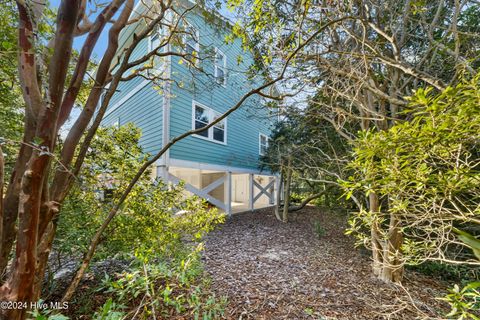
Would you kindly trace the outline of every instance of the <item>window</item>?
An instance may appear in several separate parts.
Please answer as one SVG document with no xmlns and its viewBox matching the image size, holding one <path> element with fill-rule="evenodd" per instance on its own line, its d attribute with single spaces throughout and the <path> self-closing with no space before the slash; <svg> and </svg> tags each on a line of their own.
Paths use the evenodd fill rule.
<svg viewBox="0 0 480 320">
<path fill-rule="evenodd" d="M 214 71 L 214 75 L 217 82 L 218 83 L 224 86 L 226 85 L 226 57 L 223 52 L 221 52 L 217 47 L 215 51 Z"/>
<path fill-rule="evenodd" d="M 160 35 L 158 31 L 154 31 L 150 36 L 149 41 L 149 51 L 152 51 L 159 47 L 161 43 L 160 40 Z"/>
<path fill-rule="evenodd" d="M 186 57 L 187 59 L 192 61 L 197 64 L 197 60 L 199 51 L 199 35 L 198 30 L 191 25 L 187 23 L 185 23 L 185 33 L 183 37 L 184 52 L 187 56 Z"/>
<path fill-rule="evenodd" d="M 222 115 L 212 109 L 202 105 L 196 102 L 193 102 L 193 129 L 200 129 L 207 126 L 210 123 Z M 195 136 L 213 141 L 219 143 L 226 144 L 226 119 L 224 119 L 208 129 L 200 132 L 195 135 Z"/>
<path fill-rule="evenodd" d="M 164 66 L 164 60 L 158 56 L 154 55 L 154 56 L 150 58 L 151 64 L 147 70 L 142 71 L 142 75 L 143 74 L 148 77 L 157 77 L 162 74 Z M 155 28 L 149 37 L 148 48 L 148 52 L 158 49 L 158 54 L 167 48 L 158 48 L 162 45 L 165 45 L 162 43 L 163 33 L 163 29 Z"/>
<path fill-rule="evenodd" d="M 269 138 L 267 135 L 259 133 L 259 154 L 263 156 L 264 155 L 266 154 L 269 144 Z"/>
<path fill-rule="evenodd" d="M 204 127 L 208 125 L 209 121 L 209 114 L 208 109 L 202 107 L 198 105 L 195 105 L 195 124 L 194 129 L 199 129 Z M 206 130 L 199 133 L 198 134 L 200 135 L 208 138 L 209 135 L 208 130 Z"/>
</svg>

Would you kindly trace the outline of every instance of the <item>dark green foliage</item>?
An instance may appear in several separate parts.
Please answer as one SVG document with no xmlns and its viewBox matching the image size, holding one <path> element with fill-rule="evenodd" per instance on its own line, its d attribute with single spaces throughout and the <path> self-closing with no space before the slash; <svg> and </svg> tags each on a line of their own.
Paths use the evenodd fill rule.
<svg viewBox="0 0 480 320">
<path fill-rule="evenodd" d="M 368 194 L 373 192 L 382 198 L 382 207 L 379 212 L 363 210 L 351 216 L 349 233 L 355 234 L 360 243 L 370 243 L 370 229 L 375 222 L 385 240 L 388 236 L 388 225 L 392 215 L 398 220 L 403 239 L 399 254 L 404 264 L 416 265 L 419 270 L 446 278 L 458 278 L 467 274 L 478 276 L 478 267 L 468 269 L 468 265 L 478 265 L 480 246 L 479 236 L 480 216 L 480 77 L 476 76 L 453 87 L 449 87 L 440 94 L 433 94 L 431 89 L 419 89 L 411 99 L 410 108 L 407 112 L 412 120 L 398 124 L 383 132 L 364 131 L 355 143 L 354 154 L 355 158 L 351 165 L 356 173 L 343 183 L 348 195 L 358 191 Z M 444 299 L 453 308 L 447 316 L 462 319 L 479 319 L 475 314 L 480 308 L 479 283 L 472 282 L 461 289 L 456 285 Z"/>
<path fill-rule="evenodd" d="M 123 273 L 115 281 L 107 277 L 104 282 L 104 293 L 110 294 L 114 297 L 113 301 L 109 299 L 98 314 L 104 313 L 107 308 L 111 312 L 115 312 L 122 316 L 135 313 L 141 318 L 154 315 L 157 317 L 168 318 L 179 316 L 195 319 L 216 319 L 221 317 L 226 303 L 225 299 L 218 299 L 209 290 L 209 283 L 208 278 L 201 278 L 203 272 L 199 258 L 199 251 L 202 247 L 197 247 L 197 249 L 186 255 L 167 262 L 157 262 L 145 263 L 137 260 L 130 270 Z"/>
<path fill-rule="evenodd" d="M 344 185 L 348 193 L 361 190 L 366 193 L 374 192 L 383 196 L 383 212 L 375 215 L 363 211 L 351 218 L 351 231 L 357 234 L 362 241 L 367 240 L 370 236 L 361 229 L 376 220 L 382 225 L 388 222 L 388 215 L 393 214 L 400 219 L 405 240 L 402 249 L 405 262 L 415 264 L 425 260 L 442 258 L 442 252 L 452 259 L 464 260 L 471 258 L 461 247 L 452 231 L 454 227 L 471 229 L 478 224 L 480 196 L 480 166 L 479 147 L 480 121 L 479 78 L 474 78 L 435 96 L 430 90 L 419 89 L 411 100 L 411 121 L 399 124 L 384 132 L 374 133 L 370 131 L 361 134 L 355 145 L 355 159 L 351 165 L 356 171 Z"/>
<path fill-rule="evenodd" d="M 427 261 L 421 264 L 410 266 L 408 268 L 422 273 L 433 277 L 439 279 L 446 281 L 452 281 L 464 285 L 469 282 L 474 281 L 480 278 L 480 267 L 475 267 L 463 265 L 455 265 L 439 262 L 431 261 Z"/>
<path fill-rule="evenodd" d="M 4 2 L 0 8 L 0 144 L 5 155 L 5 167 L 7 176 L 6 181 L 7 181 L 14 164 L 22 136 L 23 128 L 23 102 L 17 76 L 17 33 L 16 29 L 17 19 L 14 2 Z"/>
<path fill-rule="evenodd" d="M 314 223 L 314 229 L 316 234 L 318 238 L 322 238 L 325 234 L 325 230 L 320 221 L 319 220 L 315 220 Z"/>
</svg>

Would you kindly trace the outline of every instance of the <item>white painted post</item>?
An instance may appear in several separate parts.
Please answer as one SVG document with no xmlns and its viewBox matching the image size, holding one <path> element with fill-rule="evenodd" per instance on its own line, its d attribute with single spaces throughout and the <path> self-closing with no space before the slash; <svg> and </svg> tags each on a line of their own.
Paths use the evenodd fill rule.
<svg viewBox="0 0 480 320">
<path fill-rule="evenodd" d="M 232 200 L 232 174 L 229 170 L 227 173 L 226 171 L 226 179 L 225 183 L 226 187 L 225 188 L 226 192 L 225 199 L 225 204 L 227 216 L 232 214 L 231 204 Z"/>
<path fill-rule="evenodd" d="M 165 165 L 160 165 L 156 167 L 157 169 L 156 177 L 161 179 L 163 183 L 167 184 L 168 182 L 168 171 Z"/>
<path fill-rule="evenodd" d="M 280 178 L 277 174 L 277 176 L 275 176 L 275 188 L 274 192 L 275 196 L 275 200 L 274 204 L 279 204 L 281 199 L 279 199 L 278 195 L 282 196 L 281 195 L 279 192 L 280 187 L 281 189 L 280 182 Z"/>
<path fill-rule="evenodd" d="M 249 174 L 249 210 L 252 211 L 254 210 L 254 186 L 253 179 L 254 181 L 254 176 L 253 174 Z"/>
</svg>

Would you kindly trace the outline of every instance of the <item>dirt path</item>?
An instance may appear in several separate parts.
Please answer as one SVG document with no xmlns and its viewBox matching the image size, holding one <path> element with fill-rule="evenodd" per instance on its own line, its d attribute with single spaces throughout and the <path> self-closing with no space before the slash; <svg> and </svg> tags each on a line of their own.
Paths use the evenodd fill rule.
<svg viewBox="0 0 480 320">
<path fill-rule="evenodd" d="M 207 240 L 205 256 L 206 269 L 213 279 L 213 288 L 216 293 L 230 299 L 226 315 L 228 319 L 412 319 L 422 312 L 425 318 L 434 319 L 443 305 L 432 297 L 443 295 L 443 286 L 437 281 L 413 272 L 407 273 L 404 285 L 410 293 L 416 306 L 411 304 L 402 288 L 386 285 L 376 279 L 371 275 L 368 255 L 353 249 L 353 242 L 343 234 L 345 223 L 345 217 L 311 207 L 305 209 L 286 224 L 277 221 L 269 209 L 253 213 L 245 213 L 234 216 L 220 229 L 212 233 Z M 326 231 L 320 239 L 315 231 L 315 225 L 320 225 Z"/>
</svg>

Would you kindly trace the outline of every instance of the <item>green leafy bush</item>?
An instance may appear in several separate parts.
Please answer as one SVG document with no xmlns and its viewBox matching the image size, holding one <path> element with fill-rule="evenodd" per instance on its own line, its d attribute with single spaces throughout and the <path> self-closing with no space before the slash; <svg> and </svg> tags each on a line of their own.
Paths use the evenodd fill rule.
<svg viewBox="0 0 480 320">
<path fill-rule="evenodd" d="M 131 269 L 115 279 L 106 278 L 103 288 L 110 297 L 100 310 L 95 313 L 94 319 L 121 319 L 132 312 L 140 303 L 142 307 L 138 312 L 146 317 L 153 313 L 169 310 L 180 315 L 185 313 L 202 316 L 207 319 L 214 317 L 221 311 L 217 300 L 202 288 L 204 284 L 197 280 L 201 274 L 200 252 L 203 248 L 202 242 L 205 235 L 225 220 L 225 215 L 214 208 L 209 208 L 203 199 L 187 195 L 181 183 L 177 185 L 168 185 L 146 173 L 136 184 L 115 218 L 110 224 L 94 257 L 98 260 L 115 256 L 127 258 L 133 262 Z M 86 250 L 92 236 L 108 215 L 109 211 L 147 157 L 138 145 L 140 132 L 133 124 L 118 128 L 102 128 L 92 146 L 81 175 L 65 204 L 58 225 L 59 230 L 54 249 L 62 256 L 77 256 Z M 101 197 L 106 189 L 110 191 L 109 198 Z M 85 310 L 91 310 L 92 306 L 86 306 Z M 138 298 L 143 298 L 143 303 L 138 302 Z M 83 306 L 77 306 L 80 311 Z"/>
<path fill-rule="evenodd" d="M 163 255 L 175 255 L 176 251 L 181 251 L 185 242 L 200 242 L 204 234 L 210 231 L 219 223 L 224 222 L 224 215 L 213 209 L 208 208 L 205 202 L 197 197 L 186 196 L 182 184 L 166 186 L 161 180 L 154 181 L 149 174 L 145 174 L 136 185 L 125 202 L 116 218 L 112 221 L 96 254 L 96 259 L 122 255 L 130 256 L 136 254 L 145 257 L 150 254 L 154 256 Z M 55 247 L 63 255 L 77 255 L 85 251 L 93 234 L 105 219 L 112 205 L 120 195 L 147 157 L 138 145 L 138 141 L 141 135 L 139 129 L 130 124 L 119 128 L 101 128 L 92 146 L 80 179 L 65 202 L 60 219 Z M 113 191 L 110 199 L 106 200 L 100 196 L 105 188 Z"/>
<path fill-rule="evenodd" d="M 178 257 L 169 261 L 152 261 L 148 263 L 136 260 L 130 271 L 122 273 L 115 281 L 107 277 L 104 282 L 105 292 L 111 294 L 117 302 L 116 306 L 125 305 L 129 309 L 128 315 L 136 314 L 140 318 L 146 318 L 152 316 L 167 318 L 177 316 L 181 316 L 193 319 L 215 319 L 223 316 L 226 299 L 219 299 L 209 291 L 208 280 L 200 277 L 203 273 L 199 259 L 202 246 L 198 245 L 190 254 L 183 257 Z M 102 310 L 111 308 L 112 302 L 108 301 Z"/>
<path fill-rule="evenodd" d="M 374 193 L 380 196 L 381 211 L 375 212 L 363 210 L 351 216 L 349 233 L 355 234 L 360 243 L 369 243 L 371 225 L 377 225 L 384 239 L 388 239 L 389 223 L 393 217 L 399 221 L 399 226 L 403 239 L 401 250 L 401 261 L 407 264 L 418 264 L 427 260 L 456 260 L 466 262 L 472 258 L 468 246 L 459 241 L 453 230 L 456 225 L 475 230 L 480 222 L 480 82 L 480 77 L 478 77 L 450 88 L 439 94 L 434 94 L 430 88 L 417 90 L 411 99 L 410 108 L 407 112 L 410 120 L 394 126 L 387 131 L 377 132 L 368 131 L 362 132 L 355 143 L 354 156 L 351 166 L 355 173 L 343 184 L 348 195 L 358 192 L 366 194 Z"/>
<path fill-rule="evenodd" d="M 455 285 L 452 289 L 449 290 L 449 294 L 445 296 L 442 300 L 446 301 L 451 307 L 451 312 L 446 315 L 449 318 L 462 319 L 467 319 L 480 320 L 480 282 L 473 282 L 460 289 L 459 285 Z"/>
<path fill-rule="evenodd" d="M 480 75 L 454 87 L 450 87 L 438 94 L 434 94 L 431 88 L 417 90 L 411 99 L 410 110 L 406 111 L 410 120 L 396 125 L 386 131 L 380 132 L 367 131 L 360 134 L 359 139 L 355 142 L 354 157 L 351 166 L 355 173 L 343 185 L 348 196 L 356 192 L 379 195 L 381 207 L 377 212 L 362 210 L 352 215 L 348 232 L 355 235 L 361 244 L 371 243 L 371 229 L 381 234 L 381 241 L 388 241 L 393 219 L 400 232 L 401 246 L 395 253 L 400 260 L 399 265 L 420 265 L 429 261 L 440 261 L 446 264 L 478 265 L 480 254 L 480 242 L 477 238 L 480 217 Z M 479 301 L 479 283 L 473 282 L 461 289 L 456 285 L 444 299 L 450 304 L 452 310 L 447 317 L 462 319 L 478 319 Z M 437 268 L 440 264 L 430 264 L 424 266 Z"/>
</svg>

